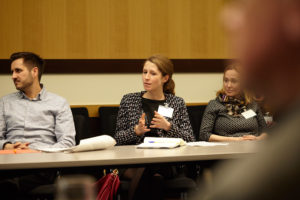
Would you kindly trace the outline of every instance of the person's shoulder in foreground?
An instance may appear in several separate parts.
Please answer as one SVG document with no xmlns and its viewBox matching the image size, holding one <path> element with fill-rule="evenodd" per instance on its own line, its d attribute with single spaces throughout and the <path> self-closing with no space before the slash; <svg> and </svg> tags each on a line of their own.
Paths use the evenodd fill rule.
<svg viewBox="0 0 300 200">
<path fill-rule="evenodd" d="M 300 148 L 300 136 L 299 132 L 300 128 L 300 61 L 299 57 L 300 51 L 300 1 L 296 0 L 285 1 L 279 0 L 248 0 L 244 1 L 235 1 L 227 7 L 224 13 L 226 27 L 232 37 L 232 49 L 238 50 L 235 54 L 243 64 L 242 67 L 244 85 L 251 91 L 263 95 L 267 104 L 276 114 L 281 116 L 269 137 L 262 145 L 257 154 L 243 159 L 229 162 L 224 165 L 219 167 L 215 173 L 213 187 L 203 191 L 196 195 L 194 199 L 221 200 L 255 200 L 300 199 L 300 194 L 299 190 L 300 184 L 299 180 L 300 176 L 300 160 L 299 156 Z"/>
</svg>

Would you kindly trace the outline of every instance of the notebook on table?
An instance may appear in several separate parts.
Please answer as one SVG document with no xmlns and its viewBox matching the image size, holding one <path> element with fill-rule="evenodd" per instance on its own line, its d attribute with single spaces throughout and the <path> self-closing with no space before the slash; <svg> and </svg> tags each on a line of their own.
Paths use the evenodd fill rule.
<svg viewBox="0 0 300 200">
<path fill-rule="evenodd" d="M 186 143 L 183 139 L 179 138 L 169 138 L 151 137 L 145 137 L 144 140 L 144 142 L 138 145 L 137 148 L 146 149 L 169 149 L 176 148 L 182 146 L 184 146 Z"/>
</svg>

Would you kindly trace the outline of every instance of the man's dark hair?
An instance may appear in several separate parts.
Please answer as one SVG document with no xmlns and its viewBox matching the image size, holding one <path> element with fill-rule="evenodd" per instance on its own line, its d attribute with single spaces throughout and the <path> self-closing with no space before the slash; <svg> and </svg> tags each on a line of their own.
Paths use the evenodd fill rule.
<svg viewBox="0 0 300 200">
<path fill-rule="evenodd" d="M 15 52 L 17 53 L 13 53 L 10 57 L 11 63 L 15 60 L 20 59 L 18 58 L 23 58 L 23 62 L 28 69 L 32 69 L 33 67 L 37 67 L 38 69 L 38 75 L 39 81 L 41 80 L 41 76 L 42 76 L 44 69 L 44 63 L 45 63 L 43 59 L 38 55 L 34 53 L 30 52 Z"/>
</svg>

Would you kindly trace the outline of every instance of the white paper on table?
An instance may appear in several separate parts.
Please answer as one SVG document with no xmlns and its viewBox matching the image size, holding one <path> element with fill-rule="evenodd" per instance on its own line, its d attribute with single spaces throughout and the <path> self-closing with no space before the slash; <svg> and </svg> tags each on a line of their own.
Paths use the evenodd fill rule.
<svg viewBox="0 0 300 200">
<path fill-rule="evenodd" d="M 67 148 L 45 148 L 41 148 L 37 149 L 46 152 L 76 152 L 87 151 L 104 149 L 115 146 L 116 144 L 116 143 L 115 139 L 110 136 L 106 135 L 102 135 L 100 136 L 94 137 L 81 140 L 80 141 L 79 145 L 73 147 Z"/>
<path fill-rule="evenodd" d="M 36 148 L 36 150 L 40 150 L 40 151 L 52 153 L 59 152 L 67 151 L 72 149 L 73 148 L 75 147 L 62 148 L 58 148 L 46 147 L 42 147 L 40 148 Z"/>
<path fill-rule="evenodd" d="M 228 143 L 218 142 L 211 142 L 199 141 L 197 142 L 191 142 L 187 143 L 188 146 L 201 147 L 216 146 L 223 146 L 228 145 Z"/>
</svg>

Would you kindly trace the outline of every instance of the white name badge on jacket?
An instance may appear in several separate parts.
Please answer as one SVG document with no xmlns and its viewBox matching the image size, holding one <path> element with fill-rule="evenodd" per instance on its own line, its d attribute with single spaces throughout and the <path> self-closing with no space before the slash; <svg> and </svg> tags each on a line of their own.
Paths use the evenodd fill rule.
<svg viewBox="0 0 300 200">
<path fill-rule="evenodd" d="M 174 109 L 167 106 L 164 106 L 160 105 L 158 109 L 158 113 L 163 116 L 165 117 L 172 118 Z"/>
<path fill-rule="evenodd" d="M 252 109 L 246 111 L 242 113 L 241 114 L 245 117 L 243 118 L 247 119 L 251 118 L 257 115 Z"/>
</svg>

